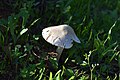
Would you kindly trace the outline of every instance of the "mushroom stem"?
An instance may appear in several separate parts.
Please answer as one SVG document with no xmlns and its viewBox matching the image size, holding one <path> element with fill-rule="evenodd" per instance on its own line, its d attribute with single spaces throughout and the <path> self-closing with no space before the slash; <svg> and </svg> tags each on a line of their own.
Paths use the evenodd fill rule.
<svg viewBox="0 0 120 80">
<path fill-rule="evenodd" d="M 58 58 L 58 62 L 59 60 L 64 48 L 62 47 L 57 46 L 59 47 L 56 49 L 56 52 L 58 53 L 57 60 Z"/>
</svg>

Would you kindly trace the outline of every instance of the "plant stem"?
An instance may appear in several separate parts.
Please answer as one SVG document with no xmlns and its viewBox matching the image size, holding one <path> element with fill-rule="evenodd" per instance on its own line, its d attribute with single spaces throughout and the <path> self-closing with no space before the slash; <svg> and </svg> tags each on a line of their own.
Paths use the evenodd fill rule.
<svg viewBox="0 0 120 80">
<path fill-rule="evenodd" d="M 58 58 L 58 62 L 59 60 L 64 48 L 62 47 L 58 47 L 56 50 L 56 52 L 58 53 L 57 60 Z"/>
</svg>

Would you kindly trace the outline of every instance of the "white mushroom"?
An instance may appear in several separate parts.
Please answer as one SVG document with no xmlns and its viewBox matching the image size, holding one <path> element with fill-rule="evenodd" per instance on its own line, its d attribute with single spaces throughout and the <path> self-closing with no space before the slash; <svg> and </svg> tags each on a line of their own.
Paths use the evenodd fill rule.
<svg viewBox="0 0 120 80">
<path fill-rule="evenodd" d="M 64 48 L 67 49 L 71 48 L 73 46 L 72 42 L 74 41 L 78 43 L 80 43 L 80 41 L 76 35 L 73 29 L 68 25 L 64 24 L 65 25 L 61 25 L 49 27 L 42 30 L 42 35 L 45 40 L 53 45 L 58 46 L 57 50 L 56 51 L 58 54 L 58 61 L 59 59 L 61 54 Z"/>
</svg>

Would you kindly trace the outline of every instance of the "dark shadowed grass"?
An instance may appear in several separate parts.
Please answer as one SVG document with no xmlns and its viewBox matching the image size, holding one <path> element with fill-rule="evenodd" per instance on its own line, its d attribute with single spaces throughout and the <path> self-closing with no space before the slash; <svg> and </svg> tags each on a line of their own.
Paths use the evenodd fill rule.
<svg viewBox="0 0 120 80">
<path fill-rule="evenodd" d="M 120 52 L 120 21 L 119 17 L 120 11 L 120 0 L 99 0 L 101 1 L 95 0 L 39 0 L 41 1 L 36 0 L 32 0 L 28 1 L 24 0 L 15 0 L 17 1 L 10 0 L 6 4 L 7 0 L 5 0 L 0 2 L 0 11 L 4 8 L 12 7 L 12 9 L 6 11 L 7 15 L 0 13 L 0 80 L 17 80 L 21 79 L 26 80 L 51 80 L 55 79 L 60 80 L 88 80 L 86 79 L 95 80 L 93 79 L 100 80 L 118 80 L 119 76 L 120 58 L 119 54 Z M 57 62 L 56 57 L 56 52 L 55 54 L 56 47 L 48 43 L 42 38 L 41 33 L 43 28 L 54 25 L 58 25 L 59 24 L 69 24 L 75 31 L 78 37 L 81 41 L 81 44 L 74 43 L 74 45 L 71 49 L 63 51 L 61 58 L 59 62 Z"/>
</svg>

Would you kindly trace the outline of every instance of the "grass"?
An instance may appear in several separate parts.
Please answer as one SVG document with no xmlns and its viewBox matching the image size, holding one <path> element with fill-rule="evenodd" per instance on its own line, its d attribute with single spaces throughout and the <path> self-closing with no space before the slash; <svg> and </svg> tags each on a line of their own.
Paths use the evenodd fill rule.
<svg viewBox="0 0 120 80">
<path fill-rule="evenodd" d="M 8 79 L 17 80 L 21 79 L 26 80 L 64 80 L 88 80 L 86 79 L 95 80 L 118 80 L 119 78 L 120 56 L 119 58 L 120 48 L 120 33 L 119 35 L 120 29 L 120 20 L 119 16 L 120 12 L 120 5 L 119 7 L 120 1 L 118 0 L 75 0 L 45 0 L 38 1 L 30 0 L 31 1 L 21 0 L 22 1 L 17 0 L 15 1 L 11 0 L 7 3 L 2 3 L 2 0 L 0 3 L 1 4 L 0 8 L 1 12 L 3 9 L 10 9 L 7 7 L 12 7 L 12 9 L 6 11 L 7 15 L 0 13 L 0 24 L 0 79 L 3 80 L 10 80 Z M 66 50 L 62 53 L 61 58 L 59 62 L 56 61 L 56 55 L 51 52 L 55 52 L 56 47 L 46 42 L 42 37 L 41 33 L 43 28 L 54 25 L 58 25 L 61 24 L 69 24 L 75 31 L 75 32 L 81 41 L 81 44 L 74 43 L 74 45 L 70 50 Z"/>
</svg>

